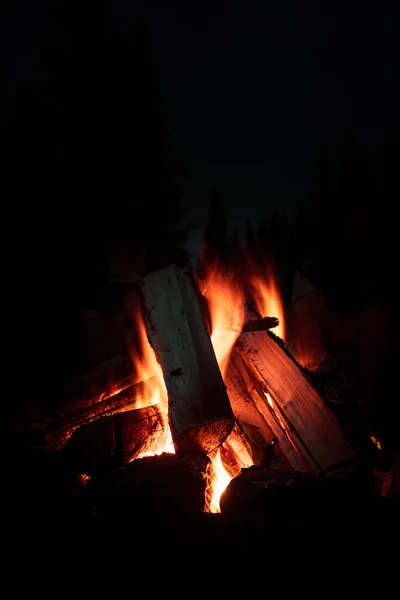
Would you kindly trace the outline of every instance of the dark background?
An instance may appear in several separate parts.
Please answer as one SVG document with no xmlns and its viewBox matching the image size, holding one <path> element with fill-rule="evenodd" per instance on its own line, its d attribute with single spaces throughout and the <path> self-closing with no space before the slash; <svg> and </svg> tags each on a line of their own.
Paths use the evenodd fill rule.
<svg viewBox="0 0 400 600">
<path fill-rule="evenodd" d="M 82 310 L 93 309 L 109 313 L 117 312 L 132 277 L 117 274 L 120 264 L 115 265 L 116 247 L 138 274 L 173 263 L 196 264 L 207 222 L 224 243 L 239 234 L 245 242 L 254 236 L 280 268 L 286 301 L 290 299 L 293 272 L 309 259 L 308 275 L 314 280 L 338 315 L 352 315 L 369 302 L 379 302 L 395 326 L 397 289 L 396 251 L 398 187 L 398 86 L 397 44 L 392 3 L 324 2 L 214 0 L 129 2 L 125 0 L 37 0 L 8 0 L 1 4 L 1 105 L 3 272 L 11 329 L 8 353 L 18 357 L 17 375 L 30 383 L 35 400 L 52 395 L 55 387 L 83 368 L 80 346 Z M 382 379 L 387 387 L 394 366 L 393 357 Z"/>
</svg>

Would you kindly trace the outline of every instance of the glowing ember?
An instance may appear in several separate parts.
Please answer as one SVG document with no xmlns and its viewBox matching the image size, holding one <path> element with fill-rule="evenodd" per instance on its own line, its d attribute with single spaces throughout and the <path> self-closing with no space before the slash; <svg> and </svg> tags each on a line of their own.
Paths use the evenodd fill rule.
<svg viewBox="0 0 400 600">
<path fill-rule="evenodd" d="M 380 439 L 372 435 L 370 437 L 371 440 L 376 446 L 379 450 L 382 450 L 382 446 L 381 441 Z"/>
<path fill-rule="evenodd" d="M 142 458 L 145 456 L 159 455 L 163 453 L 175 453 L 175 448 L 173 442 L 168 420 L 168 397 L 161 366 L 157 361 L 154 351 L 147 337 L 146 329 L 142 314 L 138 311 L 136 315 L 136 319 L 138 336 L 138 344 L 139 348 L 137 353 L 133 352 L 133 359 L 138 381 L 142 380 L 144 384 L 143 397 L 137 397 L 137 408 L 157 404 L 159 407 L 164 419 L 164 425 L 168 430 L 166 439 L 163 445 L 158 448 L 140 454 L 138 458 Z M 151 400 L 149 403 L 149 396 Z"/>
</svg>

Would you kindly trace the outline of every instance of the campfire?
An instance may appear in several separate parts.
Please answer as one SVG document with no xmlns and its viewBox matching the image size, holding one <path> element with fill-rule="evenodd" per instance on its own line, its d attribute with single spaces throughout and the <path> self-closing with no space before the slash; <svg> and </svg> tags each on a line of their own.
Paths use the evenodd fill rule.
<svg viewBox="0 0 400 600">
<path fill-rule="evenodd" d="M 192 512 L 219 513 L 230 510 L 229 488 L 244 476 L 250 481 L 256 473 L 257 486 L 271 471 L 287 478 L 287 487 L 295 476 L 313 477 L 328 474 L 340 479 L 359 461 L 358 453 L 302 368 L 285 347 L 285 318 L 283 301 L 273 273 L 261 268 L 249 257 L 246 263 L 245 278 L 215 259 L 200 275 L 175 265 L 147 274 L 140 279 L 134 309 L 134 332 L 127 353 L 99 365 L 69 385 L 56 417 L 46 421 L 46 445 L 62 454 L 64 461 L 78 474 L 85 489 L 96 489 L 96 483 L 121 478 L 134 484 L 136 497 L 152 482 L 145 498 L 160 496 L 167 507 L 176 502 L 181 510 Z M 171 492 L 173 497 L 166 500 L 164 495 Z M 101 505 L 95 512 L 101 514 Z"/>
</svg>

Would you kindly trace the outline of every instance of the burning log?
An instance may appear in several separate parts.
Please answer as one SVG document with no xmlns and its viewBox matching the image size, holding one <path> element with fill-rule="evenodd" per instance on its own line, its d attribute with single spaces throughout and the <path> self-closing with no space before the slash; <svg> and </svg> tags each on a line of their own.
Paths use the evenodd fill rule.
<svg viewBox="0 0 400 600">
<path fill-rule="evenodd" d="M 127 355 L 121 355 L 102 363 L 73 379 L 62 390 L 56 390 L 57 401 L 52 409 L 36 407 L 33 411 L 30 406 L 18 416 L 13 424 L 14 438 L 22 437 L 28 440 L 37 438 L 39 444 L 58 449 L 64 445 L 74 430 L 99 418 L 109 416 L 121 410 L 130 410 L 152 404 L 152 400 L 148 392 L 150 379 L 146 382 L 138 381 L 142 378 L 135 374 L 131 357 Z"/>
<path fill-rule="evenodd" d="M 246 322 L 243 326 L 242 331 L 258 331 L 262 330 L 267 331 L 278 326 L 280 321 L 274 317 L 262 317 L 264 318 L 252 319 Z"/>
<path fill-rule="evenodd" d="M 64 463 L 75 472 L 91 476 L 95 474 L 117 468 L 147 452 L 153 452 L 165 445 L 168 432 L 165 415 L 162 415 L 158 406 L 151 406 L 131 411 L 120 412 L 110 417 L 99 419 L 89 424 L 83 426 L 73 433 L 61 451 Z"/>
<path fill-rule="evenodd" d="M 242 380 L 256 407 L 278 440 L 280 447 L 294 470 L 319 474 L 359 462 L 359 456 L 345 435 L 335 417 L 325 405 L 322 399 L 311 385 L 301 368 L 284 348 L 268 332 L 259 332 L 243 332 L 238 339 L 231 358 L 231 363 L 240 369 Z M 239 413 L 238 418 L 245 421 L 246 417 Z"/>
<path fill-rule="evenodd" d="M 234 420 L 229 400 L 203 315 L 199 293 L 189 271 L 173 265 L 167 268 L 147 275 L 140 282 L 144 305 L 144 314 L 148 337 L 162 368 L 169 401 L 169 418 L 173 440 L 180 451 L 194 451 L 201 450 L 208 453 L 219 447 L 232 429 Z"/>
<path fill-rule="evenodd" d="M 263 401 L 257 403 L 258 395 L 254 384 L 239 353 L 235 352 L 231 357 L 227 375 L 227 390 L 234 416 L 248 443 L 248 449 L 255 465 L 259 466 L 265 461 L 265 453 L 276 436 L 277 429 L 268 414 L 263 411 Z M 274 465 L 289 468 L 294 464 L 298 469 L 302 464 L 297 454 L 287 439 L 282 437 L 282 447 L 278 451 L 277 455 L 280 459 L 279 463 Z"/>
<path fill-rule="evenodd" d="M 126 387 L 113 395 L 108 396 L 102 400 L 98 398 L 96 403 L 93 403 L 93 399 L 97 396 L 90 396 L 90 402 L 85 401 L 77 402 L 74 410 L 74 403 L 71 401 L 60 409 L 61 416 L 56 419 L 50 420 L 46 425 L 46 441 L 49 446 L 55 448 L 62 448 L 74 431 L 79 428 L 87 425 L 101 418 L 108 417 L 122 411 L 129 411 L 150 406 L 153 402 L 150 383 L 157 378 L 153 377 L 148 379 Z M 107 390 L 105 394 L 110 393 Z"/>
</svg>

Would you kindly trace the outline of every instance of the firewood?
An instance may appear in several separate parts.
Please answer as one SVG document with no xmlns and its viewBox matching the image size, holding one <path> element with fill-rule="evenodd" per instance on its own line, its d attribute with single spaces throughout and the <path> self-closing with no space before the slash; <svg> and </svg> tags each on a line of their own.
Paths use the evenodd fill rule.
<svg viewBox="0 0 400 600">
<path fill-rule="evenodd" d="M 282 430 L 279 423 L 274 418 L 269 407 L 265 402 L 265 398 L 260 387 L 246 365 L 244 358 L 236 348 L 231 355 L 227 376 L 227 388 L 229 397 L 234 415 L 250 446 L 250 452 L 255 465 L 261 465 L 265 459 L 265 453 L 273 439 L 277 438 L 279 443 L 274 466 L 278 468 L 295 468 L 300 470 L 306 468 L 299 454 Z"/>
<path fill-rule="evenodd" d="M 239 354 L 245 366 L 249 379 L 248 385 L 257 391 L 252 396 L 256 401 L 258 409 L 262 412 L 294 469 L 314 473 L 320 473 L 341 465 L 359 462 L 359 455 L 340 426 L 333 414 L 313 387 L 302 369 L 281 344 L 276 342 L 269 332 L 243 332 L 238 339 L 233 355 Z M 294 450 L 290 453 L 285 450 L 290 447 Z"/>
<path fill-rule="evenodd" d="M 129 411 L 138 408 L 143 408 L 152 404 L 153 400 L 153 394 L 149 391 L 151 388 L 151 381 L 156 378 L 149 378 L 149 379 L 135 384 L 125 388 L 119 392 L 103 400 L 88 404 L 82 402 L 75 405 L 71 402 L 63 406 L 60 410 L 60 416 L 56 419 L 50 420 L 45 424 L 46 442 L 51 448 L 62 448 L 74 431 L 79 428 L 95 421 L 101 418 L 110 416 L 121 411 Z"/>
<path fill-rule="evenodd" d="M 76 472 L 90 476 L 122 466 L 145 452 L 154 452 L 164 445 L 168 431 L 166 424 L 167 420 L 166 415 L 162 415 L 158 406 L 152 406 L 130 411 L 120 412 L 110 417 L 100 419 L 81 427 L 73 433 L 61 451 L 63 462 Z"/>
<path fill-rule="evenodd" d="M 131 357 L 127 355 L 121 355 L 104 362 L 77 376 L 65 384 L 63 388 L 54 390 L 54 402 L 52 406 L 28 406 L 21 411 L 12 423 L 13 437 L 25 443 L 35 443 L 36 438 L 39 444 L 49 446 L 56 449 L 61 448 L 76 428 L 91 422 L 98 418 L 110 415 L 120 409 L 125 410 L 134 409 L 136 405 L 136 398 L 144 395 L 144 401 L 139 406 L 146 406 L 145 387 L 135 375 Z"/>
<path fill-rule="evenodd" d="M 263 317 L 265 318 L 253 319 L 246 322 L 243 326 L 242 331 L 252 331 L 269 330 L 279 325 L 279 320 L 274 317 Z"/>
<path fill-rule="evenodd" d="M 232 428 L 234 420 L 228 396 L 205 323 L 199 293 L 189 270 L 172 265 L 165 269 L 151 273 L 140 280 L 144 309 L 144 315 L 148 337 L 163 371 L 164 379 L 168 394 L 170 424 L 173 440 L 179 449 L 190 451 L 202 450 L 208 454 L 222 443 Z"/>
</svg>

